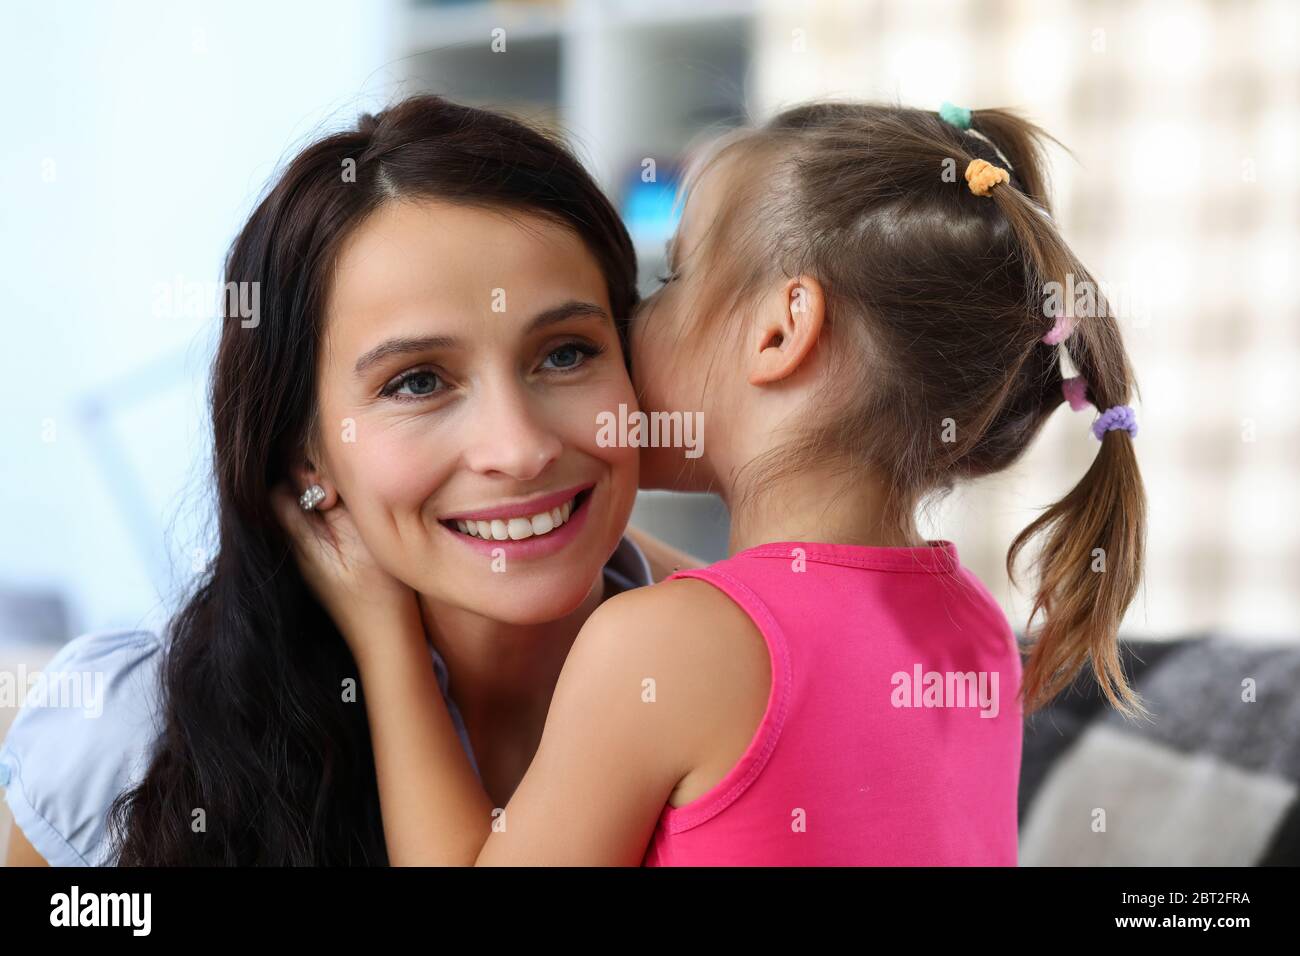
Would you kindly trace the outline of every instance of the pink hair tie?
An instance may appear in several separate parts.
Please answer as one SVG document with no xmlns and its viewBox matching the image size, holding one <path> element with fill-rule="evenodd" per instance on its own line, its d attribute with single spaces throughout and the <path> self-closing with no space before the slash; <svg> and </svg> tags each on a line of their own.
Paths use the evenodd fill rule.
<svg viewBox="0 0 1300 956">
<path fill-rule="evenodd" d="M 1063 380 L 1062 385 L 1063 394 L 1073 411 L 1078 411 L 1090 404 L 1086 396 L 1087 384 L 1083 376 L 1074 376 Z"/>
<path fill-rule="evenodd" d="M 1065 340 L 1073 332 L 1073 325 L 1071 319 L 1062 311 L 1055 316 L 1052 328 L 1042 338 L 1043 343 L 1054 346 Z"/>
</svg>

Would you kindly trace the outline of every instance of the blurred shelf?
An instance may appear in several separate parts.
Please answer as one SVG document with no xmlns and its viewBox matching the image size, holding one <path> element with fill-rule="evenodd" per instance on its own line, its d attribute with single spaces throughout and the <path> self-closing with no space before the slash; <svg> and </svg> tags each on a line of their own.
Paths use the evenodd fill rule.
<svg viewBox="0 0 1300 956">
<path fill-rule="evenodd" d="M 591 2 L 561 2 L 557 0 L 475 0 L 471 2 L 422 2 L 416 0 L 409 4 L 406 28 L 409 44 L 418 47 L 480 42 L 489 37 L 495 28 L 505 28 L 508 39 L 522 41 L 549 40 L 582 32 L 587 21 L 583 18 L 597 12 L 603 25 L 615 28 L 659 28 L 675 30 L 685 26 L 696 28 L 718 21 L 750 19 L 756 15 L 757 0 L 598 0 L 598 11 Z"/>
<path fill-rule="evenodd" d="M 412 3 L 409 7 L 404 31 L 406 45 L 412 49 L 433 49 L 453 45 L 489 43 L 496 28 L 506 30 L 507 52 L 512 42 L 557 41 L 564 28 L 564 11 L 560 4 L 488 2 L 451 3 Z"/>
<path fill-rule="evenodd" d="M 408 2 L 394 38 L 396 59 L 409 65 L 408 86 L 475 105 L 503 110 L 552 127 L 566 137 L 602 185 L 618 203 L 628 173 L 646 156 L 668 164 L 681 158 L 704 130 L 732 126 L 742 120 L 757 17 L 755 0 L 576 0 L 533 3 L 477 1 L 446 3 Z M 493 51 L 493 30 L 504 29 L 505 52 Z"/>
<path fill-rule="evenodd" d="M 637 0 L 624 0 L 610 5 L 616 10 L 616 21 L 623 27 L 662 27 L 673 31 L 684 26 L 696 27 L 711 22 L 730 20 L 748 20 L 756 15 L 757 0 L 658 0 L 654 2 L 641 2 Z"/>
</svg>

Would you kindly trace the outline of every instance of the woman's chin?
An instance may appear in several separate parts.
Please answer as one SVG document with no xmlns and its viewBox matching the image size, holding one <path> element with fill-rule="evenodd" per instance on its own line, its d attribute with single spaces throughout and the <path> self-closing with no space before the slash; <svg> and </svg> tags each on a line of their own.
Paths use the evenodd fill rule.
<svg viewBox="0 0 1300 956">
<path fill-rule="evenodd" d="M 591 587 L 574 587 L 571 582 L 561 587 L 533 587 L 526 584 L 519 584 L 511 588 L 509 594 L 501 594 L 482 600 L 475 610 L 480 614 L 503 624 L 522 627 L 543 625 L 563 619 L 578 610 L 591 593 Z M 588 579 L 594 583 L 594 577 Z"/>
<path fill-rule="evenodd" d="M 449 606 L 504 625 L 517 626 L 536 626 L 558 621 L 577 611 L 590 596 L 593 588 L 602 577 L 602 564 L 590 560 L 581 567 L 569 563 L 563 570 L 527 571 L 516 569 L 502 573 L 485 572 L 482 579 L 457 581 L 451 592 L 447 592 L 448 580 L 439 581 L 437 587 L 417 588 L 437 605 Z"/>
</svg>

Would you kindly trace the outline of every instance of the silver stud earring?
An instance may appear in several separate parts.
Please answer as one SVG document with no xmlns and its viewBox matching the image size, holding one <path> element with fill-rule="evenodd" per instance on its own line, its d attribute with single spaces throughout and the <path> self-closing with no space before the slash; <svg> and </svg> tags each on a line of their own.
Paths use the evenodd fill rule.
<svg viewBox="0 0 1300 956">
<path fill-rule="evenodd" d="M 326 497 L 326 493 L 322 486 L 318 484 L 313 484 L 299 497 L 299 503 L 301 508 L 306 511 L 311 511 Z"/>
</svg>

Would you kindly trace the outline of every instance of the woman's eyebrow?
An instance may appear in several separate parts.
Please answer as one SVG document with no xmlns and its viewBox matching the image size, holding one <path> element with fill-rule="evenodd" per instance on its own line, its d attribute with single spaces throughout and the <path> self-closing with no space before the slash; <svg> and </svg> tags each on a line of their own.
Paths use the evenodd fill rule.
<svg viewBox="0 0 1300 956">
<path fill-rule="evenodd" d="M 424 336 L 420 337 L 399 337 L 387 340 L 362 355 L 354 365 L 354 373 L 359 376 L 376 364 L 391 356 L 437 349 L 452 349 L 462 347 L 460 340 L 452 336 Z M 607 310 L 594 303 L 577 300 L 572 300 L 541 312 L 531 320 L 525 330 L 526 334 L 573 317 L 581 316 L 608 317 Z"/>
<path fill-rule="evenodd" d="M 424 337 L 400 337 L 387 340 L 364 354 L 358 359 L 354 367 L 354 373 L 359 376 L 372 366 L 393 355 L 399 355 L 435 349 L 449 349 L 458 347 L 460 343 L 456 338 L 449 336 L 426 336 Z"/>
<path fill-rule="evenodd" d="M 607 318 L 608 314 L 604 308 L 592 302 L 576 300 L 571 300 L 560 305 L 544 311 L 533 318 L 529 323 L 526 329 L 526 333 L 530 333 L 544 327 L 573 317 L 588 316 Z"/>
</svg>

